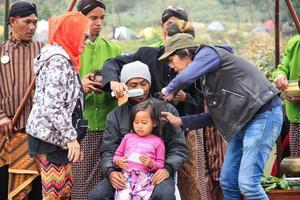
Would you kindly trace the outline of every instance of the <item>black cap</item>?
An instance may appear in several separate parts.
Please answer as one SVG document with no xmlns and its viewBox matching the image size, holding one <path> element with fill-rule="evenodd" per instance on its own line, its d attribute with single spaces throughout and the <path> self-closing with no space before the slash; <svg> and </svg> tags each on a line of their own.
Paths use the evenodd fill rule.
<svg viewBox="0 0 300 200">
<path fill-rule="evenodd" d="M 91 11 L 97 7 L 104 8 L 102 9 L 106 10 L 106 7 L 103 1 L 101 0 L 82 0 L 78 3 L 77 8 L 77 10 L 81 12 L 81 13 L 85 15 L 89 13 Z"/>
<path fill-rule="evenodd" d="M 169 6 L 168 8 L 164 10 L 162 16 L 162 20 L 161 18 L 162 23 L 165 23 L 169 18 L 174 17 L 175 17 L 182 20 L 187 21 L 188 21 L 188 16 L 186 10 L 184 9 L 180 6 L 178 6 L 174 8 L 173 6 Z"/>
<path fill-rule="evenodd" d="M 37 17 L 37 12 L 36 5 L 33 3 L 26 2 L 24 1 L 20 1 L 22 2 L 17 2 L 13 4 L 10 8 L 8 16 L 11 17 L 22 17 L 20 18 L 26 17 L 32 14 L 35 14 Z M 9 24 L 9 18 L 7 24 Z"/>
</svg>

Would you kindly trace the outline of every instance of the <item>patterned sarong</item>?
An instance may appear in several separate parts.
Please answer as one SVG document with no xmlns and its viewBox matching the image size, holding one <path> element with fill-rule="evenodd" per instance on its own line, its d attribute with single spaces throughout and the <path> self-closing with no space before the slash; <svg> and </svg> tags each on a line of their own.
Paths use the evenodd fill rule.
<svg viewBox="0 0 300 200">
<path fill-rule="evenodd" d="M 202 198 L 206 193 L 205 180 L 205 160 L 204 156 L 201 159 L 199 163 L 198 164 L 197 162 L 198 158 L 197 151 L 198 147 L 197 146 L 197 131 L 189 131 L 186 135 L 186 139 L 188 147 L 188 159 L 181 168 L 178 172 L 178 187 L 180 191 L 181 199 L 184 200 L 199 200 L 204 199 L 206 198 Z M 200 183 L 200 180 L 204 183 L 204 187 L 201 187 Z M 199 170 L 200 165 L 199 164 L 203 164 L 202 166 L 203 170 Z M 202 179 L 199 179 L 199 175 L 202 175 Z M 203 156 L 204 154 L 202 149 L 202 151 Z M 203 146 L 202 144 L 202 148 L 204 150 Z M 201 194 L 204 192 L 205 194 Z M 202 132 L 201 135 L 202 137 Z M 198 167 L 197 164 L 199 165 Z M 201 174 L 198 173 L 203 173 Z"/>
<path fill-rule="evenodd" d="M 300 156 L 300 124 L 298 123 L 290 123 L 290 152 L 291 156 Z"/>
<path fill-rule="evenodd" d="M 88 131 L 87 135 L 85 137 L 82 141 L 80 146 L 83 153 L 83 160 L 73 164 L 72 168 L 73 172 L 74 179 L 74 183 L 71 196 L 72 200 L 87 200 L 90 192 L 96 184 L 100 182 L 101 174 L 101 166 L 100 151 L 102 143 L 103 136 L 103 132 L 99 131 L 95 132 Z"/>
<path fill-rule="evenodd" d="M 56 200 L 69 199 L 73 182 L 72 171 L 72 165 L 71 163 L 65 164 L 55 164 L 50 162 L 46 160 L 46 155 L 40 155 L 39 157 L 41 173 L 42 185 L 43 200 Z"/>
<path fill-rule="evenodd" d="M 37 167 L 35 160 L 28 155 L 28 148 L 27 133 L 17 132 L 13 136 L 9 141 L 7 141 L 3 149 L 0 154 L 0 167 L 1 167 L 7 164 L 9 165 L 9 173 L 8 200 L 21 200 L 30 192 L 31 188 L 31 184 L 34 179 L 39 175 Z M 0 133 L 0 141 L 5 136 Z"/>
</svg>

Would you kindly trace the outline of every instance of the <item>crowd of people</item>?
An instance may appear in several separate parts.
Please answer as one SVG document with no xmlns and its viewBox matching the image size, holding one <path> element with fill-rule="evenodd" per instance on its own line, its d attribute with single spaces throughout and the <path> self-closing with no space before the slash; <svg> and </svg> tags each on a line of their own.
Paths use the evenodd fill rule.
<svg viewBox="0 0 300 200">
<path fill-rule="evenodd" d="M 265 200 L 269 199 L 260 182 L 269 155 L 281 130 L 283 119 L 283 109 L 280 91 L 284 92 L 288 86 L 288 80 L 298 80 L 299 71 L 296 67 L 300 63 L 297 54 L 300 42 L 299 35 L 291 39 L 282 62 L 274 73 L 274 85 L 252 64 L 234 54 L 229 46 L 197 45 L 194 38 L 196 33 L 185 9 L 180 6 L 170 6 L 163 11 L 161 18 L 162 40 L 152 46 L 140 47 L 135 53 L 123 55 L 120 47 L 101 35 L 107 8 L 103 0 L 80 0 L 77 6 L 77 11 L 71 11 L 59 16 L 54 16 L 49 19 L 48 45 L 32 40 L 37 26 L 38 10 L 35 4 L 24 1 L 17 2 L 10 7 L 8 22 L 11 28 L 10 38 L 0 44 L 0 140 L 4 145 L 0 150 L 0 199 L 52 200 L 56 199 L 89 200 L 112 199 L 159 199 L 163 200 L 188 199 L 212 199 L 238 200 L 244 198 Z M 300 102 L 298 98 L 286 96 L 286 112 L 290 121 L 291 149 L 292 156 L 299 156 L 300 131 L 298 113 Z M 200 148 L 204 156 L 195 156 L 194 147 L 200 144 L 190 138 L 200 134 L 204 142 Z M 127 91 L 141 90 L 131 97 Z M 200 172 L 196 166 L 201 162 L 204 167 Z M 194 177 L 202 173 L 203 181 Z M 183 168 L 188 168 L 189 173 L 181 173 Z M 126 100 L 118 106 L 118 98 Z M 209 131 L 213 126 L 218 131 Z M 34 92 L 31 84 L 35 83 Z"/>
</svg>

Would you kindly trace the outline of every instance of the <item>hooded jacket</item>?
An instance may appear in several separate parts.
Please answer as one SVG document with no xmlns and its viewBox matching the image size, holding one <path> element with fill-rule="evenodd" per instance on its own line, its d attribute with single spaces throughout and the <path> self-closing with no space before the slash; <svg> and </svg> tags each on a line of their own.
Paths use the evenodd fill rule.
<svg viewBox="0 0 300 200">
<path fill-rule="evenodd" d="M 28 121 L 27 120 L 26 132 L 33 137 L 43 141 L 63 148 L 67 148 L 67 143 L 77 138 L 77 133 L 72 124 L 72 114 L 76 105 L 77 99 L 80 98 L 82 103 L 83 97 L 80 91 L 80 85 L 69 57 L 66 51 L 60 45 L 54 44 L 56 45 L 48 45 L 41 49 L 41 54 L 34 60 L 34 72 L 36 76 L 36 88 L 33 100 L 33 106 Z"/>
</svg>

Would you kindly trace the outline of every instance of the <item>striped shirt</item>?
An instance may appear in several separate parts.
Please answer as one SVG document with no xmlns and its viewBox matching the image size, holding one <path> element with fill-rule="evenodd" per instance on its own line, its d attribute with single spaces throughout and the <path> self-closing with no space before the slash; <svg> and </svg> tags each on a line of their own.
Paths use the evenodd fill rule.
<svg viewBox="0 0 300 200">
<path fill-rule="evenodd" d="M 43 44 L 39 42 L 33 41 L 26 42 L 17 40 L 11 35 L 9 39 L 0 44 L 0 56 L 1 60 L 0 65 L 0 119 L 3 119 L 4 117 L 8 117 L 12 119 L 34 76 L 33 69 L 33 62 L 35 57 L 39 54 L 40 50 L 43 46 Z M 27 100 L 27 101 L 25 106 L 16 124 L 17 129 L 21 129 L 25 128 L 26 122 L 31 110 L 32 102 L 32 97 Z M 9 60 L 2 59 L 8 56 Z"/>
</svg>

